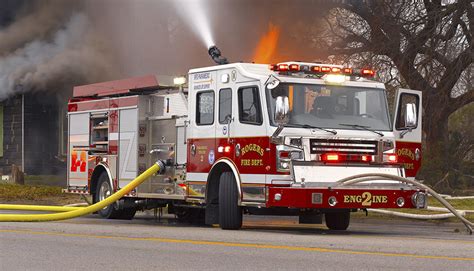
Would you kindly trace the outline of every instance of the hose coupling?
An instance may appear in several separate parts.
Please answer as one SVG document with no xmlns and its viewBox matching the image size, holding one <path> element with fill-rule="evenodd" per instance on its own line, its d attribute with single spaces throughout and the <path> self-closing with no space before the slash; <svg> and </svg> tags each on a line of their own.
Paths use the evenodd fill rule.
<svg viewBox="0 0 474 271">
<path fill-rule="evenodd" d="M 160 175 L 164 173 L 166 169 L 166 164 L 165 162 L 161 160 L 157 160 L 156 163 L 157 166 L 158 164 L 159 169 L 157 173 L 158 174 Z"/>
</svg>

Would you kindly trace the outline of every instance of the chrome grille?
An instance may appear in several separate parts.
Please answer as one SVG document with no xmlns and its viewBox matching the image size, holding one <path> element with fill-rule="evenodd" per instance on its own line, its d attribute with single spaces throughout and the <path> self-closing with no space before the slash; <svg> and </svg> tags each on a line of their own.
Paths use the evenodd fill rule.
<svg viewBox="0 0 474 271">
<path fill-rule="evenodd" d="M 333 152 L 349 154 L 366 154 L 377 155 L 377 141 L 361 140 L 353 140 L 331 139 L 310 139 L 310 154 L 319 154 Z"/>
</svg>

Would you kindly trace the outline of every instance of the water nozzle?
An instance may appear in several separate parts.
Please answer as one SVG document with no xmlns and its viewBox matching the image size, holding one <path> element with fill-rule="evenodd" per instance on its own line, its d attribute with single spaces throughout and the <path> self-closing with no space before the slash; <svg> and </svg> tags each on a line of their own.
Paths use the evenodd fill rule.
<svg viewBox="0 0 474 271">
<path fill-rule="evenodd" d="M 214 61 L 215 62 L 219 65 L 227 64 L 229 63 L 226 58 L 221 56 L 221 51 L 216 47 L 218 46 L 214 45 L 210 47 L 208 51 L 209 54 Z"/>
</svg>

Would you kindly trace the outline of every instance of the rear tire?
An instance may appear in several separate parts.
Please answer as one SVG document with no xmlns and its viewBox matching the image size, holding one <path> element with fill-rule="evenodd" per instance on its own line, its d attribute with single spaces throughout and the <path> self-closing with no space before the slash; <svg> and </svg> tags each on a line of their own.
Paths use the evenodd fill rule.
<svg viewBox="0 0 474 271">
<path fill-rule="evenodd" d="M 232 172 L 224 172 L 220 175 L 219 188 L 219 224 L 222 229 L 232 230 L 236 230 L 242 228 L 242 219 L 243 215 L 242 208 L 238 204 L 238 199 L 239 195 L 237 186 L 235 178 Z"/>
<path fill-rule="evenodd" d="M 334 230 L 346 230 L 348 227 L 350 223 L 350 213 L 349 211 L 346 211 L 342 212 L 337 212 L 325 213 L 325 219 L 326 225 L 329 229 Z"/>
<path fill-rule="evenodd" d="M 119 210 L 117 208 L 117 203 L 113 203 L 98 211 L 98 213 L 101 217 L 109 219 L 120 219 L 129 220 L 133 218 L 136 212 L 136 208 L 130 208 L 130 207 Z M 95 196 L 94 203 L 101 201 L 105 199 L 110 196 L 113 192 L 109 179 L 108 175 L 104 172 L 99 175 L 98 184 Z"/>
</svg>

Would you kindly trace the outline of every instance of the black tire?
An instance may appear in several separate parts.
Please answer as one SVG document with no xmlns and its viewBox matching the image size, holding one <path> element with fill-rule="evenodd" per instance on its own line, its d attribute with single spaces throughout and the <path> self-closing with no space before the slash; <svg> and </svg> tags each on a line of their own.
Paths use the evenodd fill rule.
<svg viewBox="0 0 474 271">
<path fill-rule="evenodd" d="M 350 223 L 350 212 L 348 211 L 345 211 L 341 212 L 335 212 L 325 213 L 325 219 L 326 225 L 329 229 L 334 230 L 346 230 L 348 227 Z"/>
<path fill-rule="evenodd" d="M 238 190 L 234 176 L 232 172 L 225 172 L 221 174 L 219 182 L 219 224 L 222 229 L 232 230 L 236 230 L 242 228 L 242 219 L 243 215 L 242 208 L 238 204 L 238 199 L 239 195 Z"/>
<path fill-rule="evenodd" d="M 117 209 L 117 203 L 114 203 L 98 211 L 98 213 L 101 217 L 109 219 L 120 219 L 129 220 L 133 218 L 136 212 L 136 208 L 127 208 L 120 210 Z M 96 191 L 94 199 L 94 203 L 98 202 L 110 196 L 113 192 L 108 176 L 104 171 L 99 177 Z"/>
</svg>

